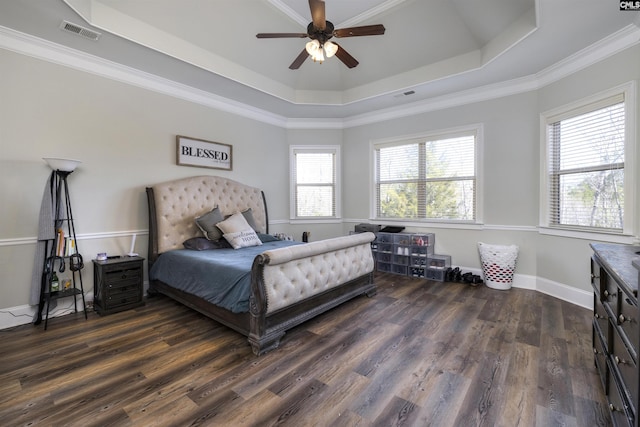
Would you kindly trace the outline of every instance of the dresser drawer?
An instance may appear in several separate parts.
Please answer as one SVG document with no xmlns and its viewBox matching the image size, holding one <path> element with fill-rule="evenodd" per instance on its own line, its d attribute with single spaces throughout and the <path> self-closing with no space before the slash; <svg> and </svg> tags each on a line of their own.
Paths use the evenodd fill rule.
<svg viewBox="0 0 640 427">
<path fill-rule="evenodd" d="M 638 326 L 638 308 L 634 301 L 625 294 L 620 294 L 619 298 L 619 309 L 616 321 L 621 329 L 630 345 L 629 349 L 633 358 L 637 361 L 637 353 L 639 345 L 640 335 L 640 329 Z"/>
<path fill-rule="evenodd" d="M 618 308 L 618 300 L 620 293 L 619 289 L 615 282 L 611 281 L 607 281 L 604 288 L 602 302 L 605 307 L 608 307 L 612 314 L 617 317 L 619 309 Z"/>
<path fill-rule="evenodd" d="M 609 329 L 610 329 L 609 314 L 608 314 L 599 298 L 594 294 L 594 320 L 600 328 L 600 332 L 604 338 L 604 342 L 607 349 L 608 349 L 609 345 L 608 343 L 610 334 Z"/>
<path fill-rule="evenodd" d="M 622 380 L 620 386 L 622 393 L 628 397 L 631 402 L 637 402 L 638 396 L 638 371 L 636 363 L 632 358 L 626 346 L 621 337 L 618 333 L 614 333 L 612 342 L 613 346 L 611 351 L 610 358 L 613 368 L 616 370 L 615 375 Z"/>
<path fill-rule="evenodd" d="M 608 394 L 609 386 L 609 374 L 607 361 L 608 359 L 608 353 L 606 343 L 600 330 L 599 324 L 594 318 L 593 327 L 593 334 L 592 338 L 595 364 L 606 394 Z"/>
<path fill-rule="evenodd" d="M 619 389 L 619 384 L 622 382 L 619 376 L 614 373 L 615 369 L 611 369 L 612 374 L 614 377 L 609 391 L 607 394 L 607 398 L 614 426 L 620 427 L 635 426 L 635 415 L 632 410 L 623 391 Z"/>
</svg>

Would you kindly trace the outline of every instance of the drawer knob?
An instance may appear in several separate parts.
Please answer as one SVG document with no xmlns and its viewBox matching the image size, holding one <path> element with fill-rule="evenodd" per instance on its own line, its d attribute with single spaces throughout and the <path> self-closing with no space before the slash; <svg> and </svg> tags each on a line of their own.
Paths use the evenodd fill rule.
<svg viewBox="0 0 640 427">
<path fill-rule="evenodd" d="M 617 408 L 611 403 L 610 402 L 609 407 L 610 411 L 612 412 L 616 412 L 616 411 L 620 412 L 621 410 Z"/>
<path fill-rule="evenodd" d="M 600 317 L 598 313 L 595 313 L 594 316 L 596 319 L 599 319 Z"/>
<path fill-rule="evenodd" d="M 596 354 L 598 354 L 598 350 L 594 347 L 593 350 L 594 354 L 598 355 Z"/>
<path fill-rule="evenodd" d="M 623 324 L 625 321 L 629 321 L 628 317 L 627 319 L 623 314 L 620 314 L 618 318 L 619 324 Z"/>
<path fill-rule="evenodd" d="M 623 359 L 621 359 L 617 356 L 614 357 L 616 364 L 625 364 L 628 362 Z"/>
<path fill-rule="evenodd" d="M 605 290 L 604 292 L 604 296 L 607 297 L 612 296 L 610 297 L 615 297 L 616 295 L 616 293 L 609 293 L 608 290 Z"/>
<path fill-rule="evenodd" d="M 591 277 L 591 279 L 598 279 L 601 277 L 594 275 L 592 272 Z"/>
</svg>

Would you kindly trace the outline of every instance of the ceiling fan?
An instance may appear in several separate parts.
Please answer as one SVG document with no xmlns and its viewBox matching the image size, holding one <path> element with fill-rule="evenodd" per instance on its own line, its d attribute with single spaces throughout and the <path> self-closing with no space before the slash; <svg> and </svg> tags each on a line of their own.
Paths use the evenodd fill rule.
<svg viewBox="0 0 640 427">
<path fill-rule="evenodd" d="M 355 68 L 359 63 L 357 60 L 336 43 L 329 40 L 334 37 L 338 38 L 359 36 L 380 35 L 385 34 L 385 29 L 383 25 L 379 24 L 338 29 L 334 29 L 334 25 L 329 21 L 326 20 L 324 0 L 309 0 L 309 4 L 312 18 L 312 22 L 307 26 L 307 33 L 257 33 L 256 38 L 305 38 L 307 37 L 311 39 L 302 51 L 289 67 L 290 69 L 294 70 L 299 68 L 309 55 L 316 62 L 320 62 L 324 61 L 324 54 L 328 58 L 334 55 L 338 57 L 348 68 Z"/>
</svg>

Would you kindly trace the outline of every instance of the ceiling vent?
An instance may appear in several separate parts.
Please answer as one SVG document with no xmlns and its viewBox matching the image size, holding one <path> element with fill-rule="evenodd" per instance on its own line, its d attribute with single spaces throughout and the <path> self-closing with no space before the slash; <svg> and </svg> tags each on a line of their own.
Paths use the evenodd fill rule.
<svg viewBox="0 0 640 427">
<path fill-rule="evenodd" d="M 60 29 L 67 31 L 91 40 L 96 41 L 100 38 L 101 34 L 85 27 L 80 26 L 76 24 L 71 23 L 67 21 L 63 21 L 60 26 Z"/>
<path fill-rule="evenodd" d="M 403 92 L 393 95 L 394 98 L 398 98 L 406 96 L 409 96 L 415 94 L 415 91 L 413 90 L 410 90 Z"/>
</svg>

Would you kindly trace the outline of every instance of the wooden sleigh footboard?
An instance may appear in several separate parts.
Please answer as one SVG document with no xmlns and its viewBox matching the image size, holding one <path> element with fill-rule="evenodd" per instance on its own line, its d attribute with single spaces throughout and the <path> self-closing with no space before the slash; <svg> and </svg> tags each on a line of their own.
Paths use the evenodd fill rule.
<svg viewBox="0 0 640 427">
<path fill-rule="evenodd" d="M 248 338 L 255 354 L 261 354 L 278 346 L 280 340 L 286 331 L 324 312 L 357 296 L 365 294 L 370 297 L 376 294 L 376 287 L 373 280 L 374 264 L 370 244 L 375 238 L 372 232 L 325 240 L 304 245 L 288 247 L 264 252 L 254 260 L 252 271 L 252 291 L 250 299 L 250 331 Z"/>
</svg>

